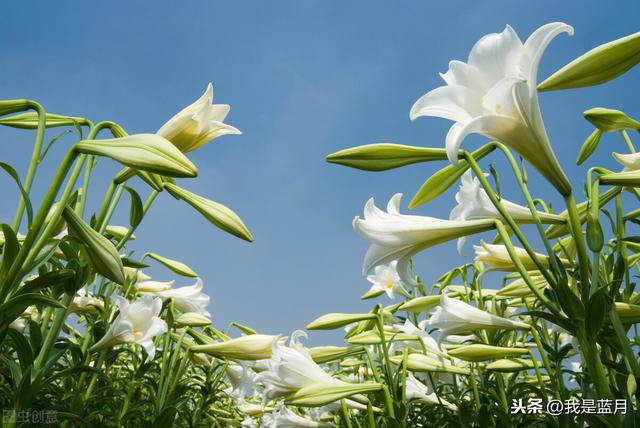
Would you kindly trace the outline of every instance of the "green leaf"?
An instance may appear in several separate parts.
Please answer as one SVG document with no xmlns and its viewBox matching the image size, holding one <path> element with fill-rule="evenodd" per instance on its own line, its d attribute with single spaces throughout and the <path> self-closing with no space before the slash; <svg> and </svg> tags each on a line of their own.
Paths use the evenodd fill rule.
<svg viewBox="0 0 640 428">
<path fill-rule="evenodd" d="M 42 305 L 63 308 L 65 307 L 58 301 L 46 295 L 35 293 L 26 293 L 11 298 L 1 305 L 0 306 L 0 329 L 7 326 L 22 314 L 26 308 L 32 305 Z"/>
<path fill-rule="evenodd" d="M 602 131 L 596 128 L 587 138 L 583 144 L 576 161 L 576 165 L 580 165 L 584 162 L 590 157 L 597 147 L 600 141 L 602 135 Z"/>
<path fill-rule="evenodd" d="M 28 367 L 32 366 L 34 359 L 32 350 L 30 345 L 28 341 L 23 334 L 13 329 L 9 328 L 7 333 L 13 343 L 13 348 L 16 352 L 22 371 L 26 371 Z"/>
<path fill-rule="evenodd" d="M 67 283 L 74 283 L 76 272 L 69 269 L 61 269 L 63 270 L 51 271 L 39 276 L 32 280 L 26 282 L 23 286 L 19 288 L 15 295 L 16 296 L 32 293 L 36 293 L 44 288 L 57 286 L 62 284 L 63 286 Z"/>
<path fill-rule="evenodd" d="M 4 236 L 4 242 L 2 254 L 2 263 L 0 267 L 0 283 L 2 283 L 9 271 L 20 249 L 18 240 L 12 229 L 7 224 L 2 224 L 0 227 Z"/>
<path fill-rule="evenodd" d="M 135 190 L 128 186 L 124 186 L 124 189 L 128 191 L 130 195 L 131 199 L 130 216 L 130 225 L 134 228 L 138 226 L 142 219 L 144 215 L 143 210 L 143 204 L 141 199 L 139 195 Z"/>
<path fill-rule="evenodd" d="M 16 183 L 20 191 L 23 200 L 25 205 L 25 209 L 27 214 L 28 226 L 30 227 L 32 223 L 33 217 L 33 211 L 31 202 L 28 194 L 24 188 L 20 179 L 17 173 L 13 167 L 6 163 L 0 161 L 0 166 L 9 174 Z"/>
<path fill-rule="evenodd" d="M 428 179 L 425 182 L 414 196 L 409 205 L 409 209 L 414 209 L 436 198 L 453 186 L 466 171 L 471 167 L 468 161 L 461 159 L 457 165 L 451 164 L 440 170 L 434 174 Z M 494 150 L 495 146 L 489 143 L 470 154 L 476 161 L 482 158 Z"/>
<path fill-rule="evenodd" d="M 447 160 L 446 149 L 428 148 L 386 143 L 373 144 L 360 146 L 345 149 L 331 154 L 326 157 L 327 162 L 338 164 L 358 169 L 370 171 L 382 171 L 396 168 L 420 162 Z"/>
<path fill-rule="evenodd" d="M 169 406 L 164 409 L 157 417 L 152 424 L 151 428 L 162 428 L 169 427 L 173 426 L 174 421 L 177 414 L 177 410 L 174 406 Z"/>
<path fill-rule="evenodd" d="M 609 309 L 609 306 L 605 292 L 605 290 L 600 290 L 591 296 L 587 305 L 587 310 L 586 312 L 587 316 L 585 322 L 585 329 L 587 333 L 592 339 L 596 338 L 604 322 Z"/>
<path fill-rule="evenodd" d="M 38 160 L 38 162 L 42 162 L 48 152 L 53 145 L 54 144 L 60 139 L 69 134 L 73 131 L 70 130 L 66 130 L 57 136 L 51 139 L 47 144 L 42 151 Z"/>
<path fill-rule="evenodd" d="M 582 55 L 556 72 L 537 86 L 539 91 L 546 91 L 575 88 L 598 85 L 609 81 L 626 72 L 640 61 L 640 32 L 633 34 L 599 46 Z"/>
</svg>

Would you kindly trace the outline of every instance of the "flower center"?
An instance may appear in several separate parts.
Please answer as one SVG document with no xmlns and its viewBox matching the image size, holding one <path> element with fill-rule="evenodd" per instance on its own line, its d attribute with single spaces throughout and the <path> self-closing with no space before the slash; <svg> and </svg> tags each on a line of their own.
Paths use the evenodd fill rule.
<svg viewBox="0 0 640 428">
<path fill-rule="evenodd" d="M 386 289 L 391 289 L 393 288 L 393 284 L 392 282 L 388 282 L 385 286 Z"/>
<path fill-rule="evenodd" d="M 131 331 L 132 334 L 138 339 L 142 338 L 143 335 L 142 332 L 134 328 L 132 328 Z"/>
</svg>

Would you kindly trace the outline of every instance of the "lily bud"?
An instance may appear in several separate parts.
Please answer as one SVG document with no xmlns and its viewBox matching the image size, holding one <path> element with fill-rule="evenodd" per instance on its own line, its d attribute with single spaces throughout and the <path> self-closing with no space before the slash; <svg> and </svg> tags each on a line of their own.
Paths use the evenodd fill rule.
<svg viewBox="0 0 640 428">
<path fill-rule="evenodd" d="M 612 132 L 627 129 L 631 129 L 636 130 L 640 129 L 640 122 L 628 117 L 623 111 L 604 108 L 594 108 L 584 112 L 584 117 L 595 126 L 595 127 L 604 132 Z"/>
<path fill-rule="evenodd" d="M 399 310 L 402 311 L 406 311 L 416 313 L 422 312 L 437 306 L 440 302 L 441 295 L 431 295 L 410 299 L 400 305 Z"/>
<path fill-rule="evenodd" d="M 587 224 L 586 233 L 587 243 L 590 250 L 594 252 L 598 252 L 603 249 L 604 242 L 604 238 L 602 228 L 596 216 L 590 209 L 587 214 Z"/>
<path fill-rule="evenodd" d="M 553 74 L 538 86 L 538 91 L 545 91 L 575 88 L 597 85 L 607 82 L 624 73 L 640 61 L 640 32 L 639 32 L 599 46 L 582 55 Z"/>
<path fill-rule="evenodd" d="M 466 368 L 452 365 L 447 361 L 435 356 L 416 353 L 410 353 L 407 357 L 407 369 L 414 372 L 438 372 L 467 375 L 471 372 Z M 399 366 L 403 363 L 404 355 L 397 355 L 390 358 L 390 361 L 394 364 Z"/>
<path fill-rule="evenodd" d="M 602 130 L 596 128 L 589 136 L 584 142 L 577 159 L 576 164 L 579 165 L 588 159 L 597 147 L 600 141 L 602 134 Z"/>
<path fill-rule="evenodd" d="M 225 206 L 216 202 L 212 201 L 183 189 L 176 185 L 171 183 L 166 183 L 165 188 L 175 198 L 183 200 L 193 207 L 209 221 L 216 226 L 225 231 L 231 234 L 252 243 L 253 237 L 242 221 L 232 210 Z"/>
<path fill-rule="evenodd" d="M 107 225 L 105 231 L 111 235 L 119 241 L 123 239 L 126 235 L 128 233 L 129 229 L 123 226 Z M 135 235 L 132 234 L 128 239 L 130 240 L 134 240 L 136 239 Z"/>
<path fill-rule="evenodd" d="M 146 255 L 157 261 L 175 273 L 187 277 L 198 277 L 198 274 L 185 264 L 176 260 L 170 259 L 159 255 L 155 253 L 147 253 Z"/>
<path fill-rule="evenodd" d="M 4 100 L 0 101 L 0 116 L 1 116 L 26 110 L 30 108 L 30 100 L 24 100 L 18 99 L 20 100 Z"/>
<path fill-rule="evenodd" d="M 328 162 L 368 171 L 381 171 L 396 168 L 414 163 L 441 160 L 447 160 L 447 155 L 446 150 L 442 149 L 409 146 L 403 145 L 382 143 L 354 147 L 342 150 L 329 155 L 325 158 Z"/>
<path fill-rule="evenodd" d="M 450 356 L 463 360 L 473 362 L 477 362 L 527 354 L 529 351 L 525 348 L 510 348 L 493 346 L 482 344 L 470 344 L 451 349 L 447 351 Z"/>
<path fill-rule="evenodd" d="M 28 112 L 0 119 L 0 125 L 2 125 L 22 129 L 37 129 L 39 120 L 37 112 Z M 73 117 L 48 113 L 46 113 L 46 123 L 45 127 L 49 128 L 65 126 L 87 125 L 88 123 L 87 119 L 79 117 Z"/>
<path fill-rule="evenodd" d="M 177 319 L 176 323 L 180 325 L 194 327 L 201 327 L 206 326 L 211 324 L 211 320 L 205 316 L 199 313 L 195 312 L 189 312 L 181 314 Z"/>
<path fill-rule="evenodd" d="M 257 360 L 270 358 L 272 351 L 272 345 L 277 336 L 258 334 L 244 336 L 226 341 L 212 344 L 200 345 L 196 345 L 191 348 L 192 352 L 202 352 L 220 358 L 243 360 Z"/>
<path fill-rule="evenodd" d="M 375 319 L 377 315 L 372 313 L 362 314 L 331 313 L 322 316 L 311 322 L 307 327 L 308 330 L 331 330 L 343 327 L 353 323 L 365 320 Z"/>
<path fill-rule="evenodd" d="M 164 282 L 158 281 L 149 280 L 145 280 L 141 281 L 139 279 L 136 285 L 138 293 L 153 293 L 161 291 L 165 291 L 171 289 L 174 282 L 173 280 Z"/>
<path fill-rule="evenodd" d="M 318 407 L 341 400 L 345 398 L 360 394 L 382 390 L 382 385 L 378 383 L 355 384 L 317 383 L 301 388 L 288 397 L 284 402 L 289 405 L 308 407 Z"/>
<path fill-rule="evenodd" d="M 75 145 L 76 150 L 81 153 L 108 157 L 126 166 L 136 169 L 173 177 L 196 177 L 197 169 L 193 163 L 169 141 L 162 137 L 154 134 L 137 134 L 114 139 L 84 140 Z"/>
<path fill-rule="evenodd" d="M 81 242 L 81 251 L 89 263 L 96 272 L 108 279 L 119 284 L 124 284 L 125 279 L 122 261 L 114 245 L 106 238 L 86 224 L 72 209 L 66 206 L 62 214 L 67 223 L 69 234 Z"/>
<path fill-rule="evenodd" d="M 486 366 L 486 369 L 490 371 L 506 372 L 508 373 L 513 372 L 524 371 L 529 370 L 534 368 L 533 360 L 523 359 L 500 359 Z"/>
<path fill-rule="evenodd" d="M 314 361 L 318 364 L 322 364 L 351 356 L 360 354 L 364 352 L 364 348 L 359 346 L 357 347 L 349 347 L 327 346 L 320 346 L 318 347 L 310 348 L 309 353 Z"/>
<path fill-rule="evenodd" d="M 625 324 L 631 324 L 640 323 L 640 305 L 631 304 L 627 303 L 619 302 L 615 302 L 615 309 L 621 320 Z"/>
</svg>

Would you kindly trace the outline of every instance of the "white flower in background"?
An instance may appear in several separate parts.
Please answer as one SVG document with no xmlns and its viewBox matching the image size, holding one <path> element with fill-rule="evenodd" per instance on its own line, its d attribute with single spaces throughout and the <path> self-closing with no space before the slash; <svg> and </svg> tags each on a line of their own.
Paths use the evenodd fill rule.
<svg viewBox="0 0 640 428">
<path fill-rule="evenodd" d="M 488 244 L 482 241 L 480 246 L 474 246 L 475 254 L 475 261 L 488 264 L 490 269 L 504 271 L 515 271 L 517 270 L 513 261 L 511 258 L 505 245 L 497 244 Z M 516 255 L 526 270 L 536 270 L 537 266 L 524 248 L 514 247 Z M 539 261 L 544 265 L 548 265 L 548 256 L 540 253 L 535 253 Z"/>
<path fill-rule="evenodd" d="M 253 418 L 249 416 L 245 416 L 245 417 L 240 423 L 240 424 L 242 427 L 251 428 L 255 428 L 258 426 Z"/>
<path fill-rule="evenodd" d="M 329 427 L 329 425 L 323 424 L 301 416 L 294 413 L 285 406 L 281 405 L 275 409 L 271 415 L 265 415 L 262 425 L 263 427 L 274 428 L 290 428 L 309 427 L 314 428 L 325 427 Z"/>
<path fill-rule="evenodd" d="M 563 23 L 551 23 L 538 28 L 523 44 L 513 29 L 508 25 L 502 33 L 488 34 L 479 40 L 471 50 L 467 63 L 451 60 L 448 72 L 441 75 L 446 84 L 427 93 L 413 105 L 410 114 L 412 121 L 421 116 L 435 116 L 455 121 L 446 138 L 446 147 L 449 158 L 454 164 L 458 162 L 458 149 L 468 134 L 477 133 L 504 143 L 520 154 L 539 170 L 562 194 L 569 194 L 571 187 L 550 145 L 542 119 L 537 96 L 537 70 L 541 57 L 551 40 L 562 32 L 573 35 L 573 27 Z"/>
<path fill-rule="evenodd" d="M 158 317 L 162 308 L 162 302 L 160 298 L 154 298 L 148 295 L 146 295 L 131 303 L 121 296 L 115 296 L 111 298 L 119 308 L 119 314 L 112 323 L 102 339 L 92 346 L 91 351 L 96 351 L 119 344 L 126 343 L 136 343 L 142 346 L 152 361 L 155 355 L 155 348 L 153 342 L 153 338 L 168 331 L 167 324 L 163 320 Z"/>
<path fill-rule="evenodd" d="M 389 200 L 386 213 L 375 206 L 373 198 L 369 199 L 364 208 L 364 220 L 357 216 L 352 223 L 354 228 L 361 236 L 372 242 L 366 254 L 363 267 L 363 276 L 374 267 L 397 259 L 397 271 L 403 281 L 408 284 L 415 284 L 408 272 L 408 264 L 411 257 L 427 248 L 440 243 L 461 237 L 488 230 L 494 227 L 494 220 L 452 221 L 423 216 L 405 215 L 399 212 L 401 193 L 397 193 Z"/>
<path fill-rule="evenodd" d="M 483 188 L 478 178 L 473 176 L 470 169 L 461 178 L 461 183 L 460 188 L 455 197 L 458 205 L 452 209 L 450 216 L 450 220 L 460 221 L 486 219 L 490 218 L 495 219 L 502 220 L 502 217 Z M 532 223 L 534 220 L 530 210 L 526 206 L 519 205 L 502 198 L 500 203 L 512 218 L 519 223 Z M 565 222 L 563 218 L 556 215 L 538 211 L 537 213 L 540 219 L 544 223 L 560 223 Z M 462 254 L 462 248 L 467 238 L 463 237 L 458 239 L 458 252 Z"/>
<path fill-rule="evenodd" d="M 101 299 L 97 298 L 90 294 L 86 292 L 85 288 L 80 288 L 76 293 L 69 307 L 70 312 L 78 314 L 95 314 L 104 309 L 104 303 Z"/>
<path fill-rule="evenodd" d="M 34 306 L 28 306 L 21 315 L 9 324 L 9 328 L 13 329 L 19 332 L 24 334 L 27 330 L 28 326 L 26 320 L 29 319 L 36 321 L 38 314 L 37 308 Z"/>
<path fill-rule="evenodd" d="M 446 337 L 446 342 L 454 344 L 462 344 L 468 341 L 474 340 L 476 339 L 476 335 L 475 334 L 465 335 L 457 335 L 451 334 Z"/>
<path fill-rule="evenodd" d="M 242 134 L 238 129 L 223 122 L 230 110 L 230 106 L 225 104 L 213 104 L 213 87 L 210 82 L 205 92 L 197 101 L 182 110 L 174 116 L 158 130 L 157 134 L 172 142 L 181 152 L 186 153 L 198 148 L 218 137 L 229 134 Z"/>
<path fill-rule="evenodd" d="M 149 278 L 142 281 L 137 282 L 136 286 L 139 293 L 151 293 L 155 292 L 164 291 L 171 289 L 175 281 L 172 280 L 164 282 L 151 280 L 150 276 Z"/>
<path fill-rule="evenodd" d="M 447 354 L 440 349 L 436 340 L 431 337 L 428 332 L 423 329 L 428 324 L 427 320 L 420 322 L 419 326 L 415 326 L 412 322 L 407 319 L 404 324 L 397 324 L 392 326 L 394 332 L 402 333 L 418 337 L 426 350 L 442 357 L 447 357 Z M 407 347 L 421 351 L 424 349 L 418 341 L 409 341 L 405 342 L 392 342 L 390 353 L 393 354 L 393 351 L 399 351 Z"/>
<path fill-rule="evenodd" d="M 312 358 L 308 351 L 299 341 L 300 337 L 308 338 L 305 332 L 298 330 L 293 332 L 288 346 L 279 342 L 277 338 L 273 340 L 271 359 L 265 360 L 266 370 L 256 375 L 255 381 L 264 384 L 263 399 L 264 405 L 275 398 L 295 392 L 304 387 L 320 383 L 332 383 L 344 385 L 346 383 L 334 378 L 322 369 Z"/>
<path fill-rule="evenodd" d="M 620 153 L 612 153 L 615 160 L 619 163 L 624 167 L 622 172 L 626 172 L 635 171 L 640 169 L 640 153 L 618 154 Z"/>
<path fill-rule="evenodd" d="M 197 278 L 194 285 L 175 288 L 171 288 L 164 290 L 145 293 L 162 298 L 164 300 L 172 298 L 176 309 L 183 313 L 192 312 L 199 313 L 210 319 L 211 315 L 206 308 L 209 303 L 210 298 L 207 294 L 202 292 L 203 284 L 201 279 Z"/>
<path fill-rule="evenodd" d="M 387 265 L 381 265 L 375 266 L 373 275 L 368 275 L 367 280 L 373 284 L 370 289 L 370 292 L 380 291 L 384 291 L 390 299 L 394 299 L 396 294 L 396 293 L 408 297 L 409 295 L 404 288 L 400 277 L 397 271 L 397 261 L 394 260 Z"/>
<path fill-rule="evenodd" d="M 431 328 L 437 328 L 441 330 L 440 341 L 451 334 L 467 333 L 485 329 L 505 329 L 528 330 L 530 326 L 522 322 L 507 319 L 482 310 L 456 299 L 448 297 L 446 293 L 442 293 L 440 304 L 429 319 L 427 325 Z"/>
<path fill-rule="evenodd" d="M 415 402 L 428 405 L 442 405 L 449 410 L 456 411 L 458 410 L 456 406 L 439 397 L 429 388 L 417 379 L 412 373 L 408 372 L 406 379 L 406 401 Z"/>
<path fill-rule="evenodd" d="M 246 396 L 251 397 L 255 396 L 255 373 L 244 365 L 240 364 L 228 364 L 226 368 L 226 374 L 231 386 L 225 390 L 227 394 L 236 399 L 237 403 L 243 403 Z"/>
</svg>

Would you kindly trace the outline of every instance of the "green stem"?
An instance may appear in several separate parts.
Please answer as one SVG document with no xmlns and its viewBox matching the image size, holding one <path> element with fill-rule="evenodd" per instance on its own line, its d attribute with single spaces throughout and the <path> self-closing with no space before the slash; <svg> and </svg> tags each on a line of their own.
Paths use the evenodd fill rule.
<svg viewBox="0 0 640 428">
<path fill-rule="evenodd" d="M 147 213 L 150 207 L 159 193 L 157 190 L 152 190 L 143 207 L 143 217 Z M 137 228 L 138 224 L 134 227 L 130 227 L 124 237 L 120 240 L 116 246 L 118 250 L 122 248 L 133 234 Z"/>
<path fill-rule="evenodd" d="M 44 342 L 34 364 L 34 375 L 38 373 L 44 366 L 54 345 L 64 321 L 67 315 L 68 307 L 73 299 L 74 296 L 70 294 L 65 294 L 61 302 L 64 306 L 64 308 L 58 308 L 55 310 L 54 317 L 51 327 L 46 334 Z"/>
<path fill-rule="evenodd" d="M 34 101 L 28 101 L 28 106 L 36 112 L 38 116 L 38 124 L 36 136 L 29 167 L 27 173 L 23 186 L 26 193 L 28 195 L 34 180 L 37 168 L 40 162 L 39 160 L 46 127 L 46 113 L 42 105 Z M 21 223 L 26 201 L 21 195 L 15 214 L 12 226 L 13 230 L 17 233 Z"/>
<path fill-rule="evenodd" d="M 347 428 L 352 428 L 350 413 L 347 407 L 346 400 L 342 398 L 341 402 L 341 406 L 342 416 L 344 421 Z"/>
<path fill-rule="evenodd" d="M 580 282 L 582 293 L 583 303 L 587 306 L 589 295 L 589 260 L 582 232 L 582 228 L 573 192 L 564 198 L 567 206 L 569 221 L 569 228 L 575 244 L 577 251 L 580 274 Z"/>
</svg>

